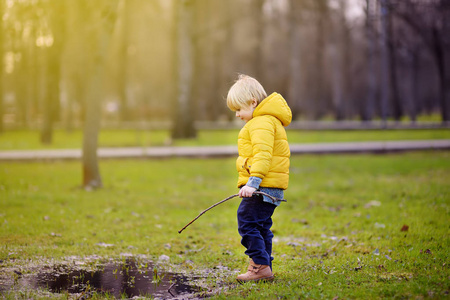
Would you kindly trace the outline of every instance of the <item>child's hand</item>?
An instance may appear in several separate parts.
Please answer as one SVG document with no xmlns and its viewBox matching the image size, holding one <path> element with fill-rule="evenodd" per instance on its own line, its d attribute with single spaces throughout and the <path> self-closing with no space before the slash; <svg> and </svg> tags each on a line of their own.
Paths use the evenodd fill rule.
<svg viewBox="0 0 450 300">
<path fill-rule="evenodd" d="M 256 190 L 257 189 L 252 187 L 245 185 L 240 189 L 239 193 L 239 197 L 243 198 L 244 197 L 251 197 Z"/>
</svg>

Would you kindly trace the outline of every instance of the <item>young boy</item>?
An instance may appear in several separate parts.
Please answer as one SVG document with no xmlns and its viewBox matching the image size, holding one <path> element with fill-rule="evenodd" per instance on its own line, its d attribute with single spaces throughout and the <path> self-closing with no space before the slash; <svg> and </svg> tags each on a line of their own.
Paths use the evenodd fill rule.
<svg viewBox="0 0 450 300">
<path fill-rule="evenodd" d="M 289 175 L 290 153 L 285 127 L 289 125 L 292 119 L 292 112 L 284 99 L 279 93 L 273 93 L 267 97 L 265 90 L 259 82 L 253 78 L 245 75 L 240 75 L 238 79 L 230 89 L 227 96 L 227 105 L 231 110 L 236 112 L 236 116 L 246 122 L 238 136 L 238 146 L 239 156 L 236 161 L 236 165 L 239 176 L 238 180 L 239 196 L 243 198 L 237 212 L 238 224 L 238 231 L 242 238 L 241 243 L 247 249 L 244 253 L 250 257 L 248 272 L 237 277 L 238 282 L 269 280 L 273 280 L 272 265 L 272 242 L 273 234 L 270 230 L 272 223 L 272 216 L 275 209 L 280 203 L 279 201 L 274 203 L 269 197 L 253 194 L 257 190 L 263 192 L 280 199 L 284 197 L 284 190 L 288 187 Z"/>
</svg>

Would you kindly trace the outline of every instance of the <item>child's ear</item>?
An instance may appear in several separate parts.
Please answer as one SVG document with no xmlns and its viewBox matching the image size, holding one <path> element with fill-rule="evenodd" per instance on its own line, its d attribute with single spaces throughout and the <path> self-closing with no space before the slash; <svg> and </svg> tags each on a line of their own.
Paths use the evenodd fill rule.
<svg viewBox="0 0 450 300">
<path fill-rule="evenodd" d="M 256 107 L 258 104 L 257 100 L 255 99 L 253 99 L 251 103 L 251 107 L 253 108 L 257 108 Z"/>
</svg>

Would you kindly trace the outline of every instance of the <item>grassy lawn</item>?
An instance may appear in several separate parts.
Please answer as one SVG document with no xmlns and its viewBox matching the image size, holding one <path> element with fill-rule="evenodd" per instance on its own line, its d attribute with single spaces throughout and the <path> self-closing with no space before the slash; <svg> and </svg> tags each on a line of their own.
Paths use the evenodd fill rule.
<svg viewBox="0 0 450 300">
<path fill-rule="evenodd" d="M 291 182 L 285 196 L 288 201 L 277 209 L 274 216 L 274 271 L 276 278 L 272 284 L 236 284 L 234 270 L 244 271 L 247 263 L 236 227 L 235 215 L 239 199 L 230 200 L 207 213 L 180 234 L 176 232 L 202 210 L 236 192 L 234 159 L 104 160 L 100 165 L 105 188 L 97 191 L 85 191 L 78 188 L 81 178 L 81 165 L 77 162 L 1 163 L 0 171 L 0 276 L 14 276 L 13 269 L 25 274 L 35 272 L 29 265 L 44 265 L 75 256 L 80 258 L 94 255 L 104 258 L 116 258 L 123 254 L 146 255 L 155 260 L 162 255 L 169 256 L 167 266 L 192 274 L 201 274 L 208 277 L 209 289 L 223 288 L 213 296 L 218 299 L 306 299 L 429 298 L 447 298 L 450 291 L 449 270 L 450 152 L 417 152 L 389 155 L 352 155 L 294 156 L 291 161 Z M 19 291 L 4 294 L 8 298 L 23 298 L 40 296 Z M 215 280 L 215 275 L 223 266 L 229 271 L 223 280 Z M 103 248 L 102 243 L 113 245 Z"/>
<path fill-rule="evenodd" d="M 140 147 L 159 146 L 169 144 L 179 146 L 218 145 L 232 145 L 236 144 L 238 130 L 202 130 L 198 132 L 198 138 L 189 140 L 178 140 L 170 142 L 170 132 L 165 130 L 141 131 L 143 130 L 101 130 L 99 137 L 99 143 L 100 147 L 127 147 L 136 146 Z M 316 131 L 288 130 L 288 134 L 290 143 L 310 143 L 333 142 L 401 140 L 450 139 L 450 130 L 446 129 L 436 129 L 434 130 L 382 130 L 350 131 Z M 54 135 L 54 140 L 52 145 L 44 146 L 39 142 L 39 131 L 23 130 L 5 131 L 0 136 L 0 150 L 48 149 L 54 149 L 81 148 L 82 142 L 82 132 L 78 130 L 72 132 L 68 132 L 61 130 L 55 130 Z"/>
</svg>

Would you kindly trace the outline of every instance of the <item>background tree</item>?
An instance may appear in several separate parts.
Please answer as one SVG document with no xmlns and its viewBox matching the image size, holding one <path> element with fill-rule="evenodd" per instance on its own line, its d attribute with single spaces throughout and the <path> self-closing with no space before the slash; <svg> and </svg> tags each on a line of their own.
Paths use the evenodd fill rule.
<svg viewBox="0 0 450 300">
<path fill-rule="evenodd" d="M 407 37 L 412 34 L 418 34 L 424 47 L 432 57 L 437 73 L 439 95 L 438 96 L 441 115 L 443 121 L 449 121 L 450 115 L 450 87 L 448 83 L 450 76 L 450 63 L 448 63 L 450 55 L 450 39 L 448 34 L 450 13 L 450 5 L 448 1 L 439 0 L 425 1 L 426 2 L 409 0 L 405 1 L 391 0 L 387 3 L 395 16 L 406 24 L 411 31 L 402 38 Z M 422 52 L 421 56 L 427 53 Z"/>
<path fill-rule="evenodd" d="M 85 26 L 81 32 L 85 35 L 86 39 L 87 50 L 90 55 L 86 60 L 87 72 L 86 74 L 85 89 L 86 112 L 83 139 L 83 187 L 86 189 L 98 188 L 102 186 L 102 182 L 99 169 L 97 153 L 98 143 L 98 135 L 100 128 L 101 100 L 104 95 L 103 91 L 104 81 L 103 83 L 105 69 L 104 58 L 112 33 L 117 11 L 117 1 L 103 0 L 102 5 L 100 10 L 93 8 L 93 3 L 89 0 L 77 1 L 78 8 L 81 8 L 81 16 L 86 19 L 81 23 Z"/>
<path fill-rule="evenodd" d="M 195 136 L 195 125 L 204 126 L 201 121 L 227 122 L 234 119 L 223 101 L 238 73 L 250 74 L 260 80 L 268 92 L 277 91 L 284 95 L 292 108 L 296 120 L 333 118 L 337 120 L 399 120 L 408 115 L 412 121 L 425 114 L 440 114 L 442 120 L 449 120 L 449 36 L 449 1 L 385 0 L 157 0 L 120 0 L 116 21 L 109 20 L 104 8 L 112 2 L 99 1 L 39 0 L 4 1 L 3 38 L 4 64 L 2 114 L 5 128 L 39 128 L 43 142 L 50 143 L 52 130 L 58 126 L 70 130 L 81 127 L 87 117 L 91 94 L 91 85 L 101 84 L 98 107 L 95 111 L 101 124 L 108 126 L 133 126 L 139 139 L 141 130 L 153 128 L 171 128 L 173 138 Z M 101 41 L 99 30 L 110 30 L 100 49 L 92 40 Z M 113 29 L 100 29 L 98 18 L 115 25 Z M 93 83 L 96 65 L 100 65 L 100 82 Z"/>
<path fill-rule="evenodd" d="M 366 42 L 365 55 L 367 58 L 366 69 L 367 79 L 365 96 L 364 97 L 365 101 L 361 101 L 362 104 L 359 108 L 361 120 L 366 121 L 371 121 L 375 113 L 375 104 L 377 92 L 377 84 L 376 53 L 376 48 L 375 48 L 377 37 L 375 29 L 375 14 L 376 8 L 374 0 L 366 0 L 365 15 L 365 37 Z"/>
<path fill-rule="evenodd" d="M 0 135 L 4 130 L 3 120 L 4 110 L 4 104 L 3 106 L 4 98 L 3 80 L 4 74 L 4 57 L 5 59 L 4 50 L 4 37 L 3 39 L 4 33 L 4 23 L 3 19 L 4 13 L 4 0 L 0 0 Z"/>
<path fill-rule="evenodd" d="M 331 84 L 332 92 L 331 96 L 334 110 L 335 119 L 339 121 L 344 119 L 350 115 L 349 108 L 348 108 L 352 103 L 350 99 L 350 86 L 351 78 L 350 71 L 352 66 L 351 55 L 351 50 L 352 43 L 346 13 L 348 9 L 346 1 L 341 0 L 336 2 L 336 6 L 332 14 L 332 29 L 333 31 L 331 39 L 330 56 L 332 73 L 331 78 Z"/>
<path fill-rule="evenodd" d="M 192 90 L 194 78 L 194 64 L 193 60 L 194 56 L 193 49 L 193 25 L 193 5 L 192 0 L 181 0 L 176 2 L 177 12 L 176 18 L 177 26 L 176 30 L 177 44 L 176 58 L 177 64 L 176 78 L 178 95 L 174 110 L 175 110 L 173 123 L 172 138 L 192 138 L 196 136 L 196 130 L 194 126 L 193 111 Z"/>
<path fill-rule="evenodd" d="M 384 122 L 386 121 L 388 116 L 388 110 L 389 102 L 391 95 L 391 90 L 392 84 L 390 75 L 391 63 L 391 58 L 389 46 L 389 15 L 388 0 L 380 0 L 380 24 L 381 22 L 380 31 L 380 63 L 381 67 L 380 76 L 381 89 L 380 96 L 380 116 Z"/>
<path fill-rule="evenodd" d="M 290 25 L 289 32 L 290 53 L 289 54 L 289 87 L 287 100 L 291 108 L 294 120 L 297 116 L 298 117 L 302 108 L 300 104 L 304 98 L 303 87 L 301 84 L 305 75 L 303 71 L 302 50 L 302 41 L 303 37 L 302 34 L 301 13 L 303 1 L 291 0 L 290 3 L 291 10 L 289 16 Z"/>
<path fill-rule="evenodd" d="M 52 140 L 53 126 L 55 119 L 59 118 L 60 114 L 59 110 L 60 106 L 60 94 L 61 72 L 62 51 L 64 43 L 65 32 L 64 17 L 66 14 L 65 5 L 65 1 L 51 1 L 44 4 L 45 11 L 49 13 L 48 17 L 51 33 L 51 40 L 47 49 L 46 62 L 46 80 L 47 86 L 45 90 L 45 96 L 42 107 L 43 113 L 43 122 L 41 132 L 41 142 L 44 144 L 51 144 Z"/>
<path fill-rule="evenodd" d="M 130 0 L 121 0 L 120 3 L 120 12 L 121 16 L 120 21 L 119 37 L 120 43 L 120 49 L 119 58 L 117 61 L 118 69 L 117 90 L 119 101 L 119 109 L 120 115 L 119 117 L 121 121 L 129 121 L 131 117 L 128 106 L 127 92 L 128 88 L 128 72 L 129 60 L 128 58 L 131 44 L 129 39 L 130 29 L 130 3 L 136 1 Z"/>
<path fill-rule="evenodd" d="M 316 31 L 314 44 L 315 44 L 313 60 L 313 64 L 316 68 L 312 68 L 311 80 L 315 83 L 311 85 L 312 93 L 312 100 L 309 109 L 311 111 L 311 115 L 314 120 L 319 119 L 326 114 L 325 109 L 327 106 L 327 94 L 326 70 L 325 51 L 326 51 L 325 42 L 329 22 L 329 12 L 327 4 L 328 0 L 318 0 L 314 1 L 313 8 L 315 12 L 315 22 Z"/>
</svg>

